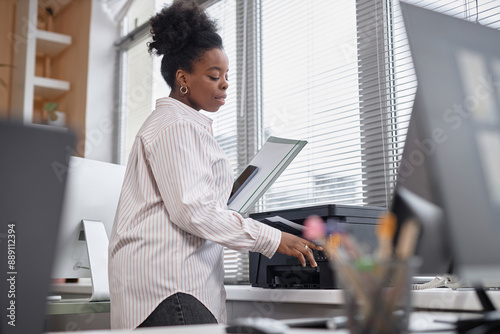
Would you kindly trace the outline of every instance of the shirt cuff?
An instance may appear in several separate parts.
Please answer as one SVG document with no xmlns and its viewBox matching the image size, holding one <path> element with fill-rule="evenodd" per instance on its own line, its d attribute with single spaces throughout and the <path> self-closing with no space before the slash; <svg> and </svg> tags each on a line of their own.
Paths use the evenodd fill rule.
<svg viewBox="0 0 500 334">
<path fill-rule="evenodd" d="M 251 251 L 260 253 L 269 258 L 272 258 L 279 246 L 281 241 L 281 231 L 277 229 L 262 223 L 260 223 L 260 231 L 254 246 Z"/>
</svg>

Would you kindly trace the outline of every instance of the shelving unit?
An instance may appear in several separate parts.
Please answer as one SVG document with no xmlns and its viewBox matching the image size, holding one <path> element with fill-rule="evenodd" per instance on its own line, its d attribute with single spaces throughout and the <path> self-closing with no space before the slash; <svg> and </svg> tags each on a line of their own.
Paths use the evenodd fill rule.
<svg viewBox="0 0 500 334">
<path fill-rule="evenodd" d="M 50 58 L 57 56 L 59 54 L 65 49 L 71 45 L 72 40 L 71 36 L 54 32 L 41 30 L 37 29 L 35 34 L 36 38 L 36 53 L 37 57 L 44 57 L 48 58 L 45 63 L 50 62 Z M 44 100 L 54 100 L 70 90 L 70 84 L 68 81 L 45 77 L 35 76 L 33 81 L 34 87 L 34 93 L 35 97 Z M 46 66 L 50 66 L 48 63 Z"/>
<path fill-rule="evenodd" d="M 66 126 L 77 134 L 78 152 L 80 156 L 84 155 L 85 143 L 86 101 L 87 87 L 91 8 L 91 1 L 67 0 L 63 2 L 43 0 L 17 0 L 15 8 L 16 14 L 14 35 L 15 39 L 12 44 L 14 64 L 13 68 L 10 110 L 10 117 L 26 123 L 46 124 L 48 116 L 43 111 L 43 107 L 46 102 L 58 102 L 59 110 L 65 113 Z"/>
<path fill-rule="evenodd" d="M 52 102 L 57 101 L 58 98 L 70 90 L 70 82 L 65 80 L 57 79 L 52 77 L 52 67 L 53 59 L 63 52 L 66 49 L 71 46 L 72 41 L 72 37 L 68 35 L 46 30 L 36 29 L 35 33 L 36 45 L 36 63 L 43 63 L 43 76 L 37 75 L 37 68 L 35 65 L 35 75 L 33 79 L 34 93 L 34 101 L 35 99 L 34 109 L 33 122 L 40 122 L 45 123 L 45 116 L 39 106 L 48 101 Z M 49 17 L 50 22 L 49 27 L 52 27 L 52 17 Z M 41 9 L 39 8 L 39 14 Z"/>
</svg>

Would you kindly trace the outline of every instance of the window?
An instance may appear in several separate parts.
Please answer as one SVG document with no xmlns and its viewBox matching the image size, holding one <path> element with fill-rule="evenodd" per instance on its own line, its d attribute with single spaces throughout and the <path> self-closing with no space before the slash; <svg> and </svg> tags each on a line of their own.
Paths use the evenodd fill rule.
<svg viewBox="0 0 500 334">
<path fill-rule="evenodd" d="M 267 211 L 285 208 L 323 204 L 363 204 L 360 108 L 358 86 L 357 54 L 344 52 L 347 46 L 356 46 L 356 3 L 352 1 L 342 2 L 328 1 L 282 1 L 262 0 L 262 20 L 262 112 L 264 141 L 269 135 L 297 139 L 306 139 L 308 143 L 294 161 L 265 195 L 261 210 Z"/>
<path fill-rule="evenodd" d="M 151 93 L 151 89 L 153 84 L 153 58 L 143 56 L 148 51 L 145 46 L 147 39 L 142 37 L 129 48 L 127 52 L 123 54 L 123 59 L 127 70 L 124 82 L 127 93 L 124 97 L 125 101 L 124 109 L 126 113 L 124 147 L 125 145 L 125 156 L 128 157 L 136 135 L 145 120 L 153 110 L 154 104 Z"/>
<path fill-rule="evenodd" d="M 125 164 L 129 154 L 136 135 L 142 124 L 149 115 L 154 107 L 153 92 L 153 85 L 158 78 L 154 75 L 154 60 L 148 53 L 147 42 L 149 38 L 149 31 L 148 20 L 155 13 L 157 6 L 154 0 L 149 1 L 133 1 L 126 15 L 121 23 L 121 32 L 122 38 L 118 41 L 120 70 L 118 81 L 119 85 L 120 132 L 117 153 L 119 163 Z"/>
<path fill-rule="evenodd" d="M 211 17 L 216 19 L 220 28 L 219 32 L 222 38 L 225 51 L 229 60 L 229 70 L 228 74 L 229 80 L 229 86 L 227 95 L 226 104 L 216 113 L 206 113 L 204 114 L 213 119 L 213 130 L 217 141 L 221 146 L 231 162 L 236 175 L 238 168 L 237 131 L 237 105 L 238 79 L 239 70 L 237 65 L 236 40 L 237 42 L 236 25 L 236 0 L 224 0 L 218 2 L 207 8 L 207 12 Z"/>
<path fill-rule="evenodd" d="M 148 22 L 151 16 L 165 5 L 165 2 L 158 0 L 134 1 L 122 23 L 122 32 L 123 38 L 119 41 L 121 66 L 120 87 L 121 132 L 119 140 L 119 162 L 125 164 L 136 134 L 153 109 L 157 99 L 169 95 L 170 89 L 160 74 L 161 57 L 148 55 L 147 43 L 150 39 Z M 213 124 L 215 136 L 228 156 L 236 172 L 238 168 L 237 154 L 236 129 L 237 77 L 238 69 L 236 65 L 236 4 L 235 0 L 218 1 L 207 9 L 208 14 L 217 20 L 221 29 L 220 33 L 223 39 L 225 50 L 228 56 L 230 65 L 230 90 L 224 107 L 217 113 L 203 113 L 215 120 Z"/>
<path fill-rule="evenodd" d="M 246 166 L 258 149 L 270 135 L 282 137 L 307 140 L 308 144 L 257 205 L 255 211 L 262 211 L 332 203 L 388 207 L 395 183 L 417 84 L 399 7 L 399 0 L 314 1 L 280 0 L 220 0 L 209 2 L 208 13 L 218 21 L 230 63 L 230 86 L 226 106 L 216 114 L 206 114 L 214 119 L 214 134 L 231 160 L 236 175 Z M 129 33 L 121 42 L 124 85 L 121 94 L 123 122 L 122 147 L 127 147 L 137 131 L 137 126 L 151 111 L 155 99 L 168 93 L 159 72 L 159 59 L 149 57 L 145 44 L 148 29 L 141 30 L 142 17 L 138 8 L 131 7 L 128 24 Z M 497 0 L 411 0 L 417 5 L 500 29 L 500 5 Z M 244 282 L 248 271 L 246 255 L 227 251 L 226 256 L 228 282 Z M 151 10 L 141 2 L 141 11 Z M 136 71 L 137 64 L 141 64 L 141 71 Z"/>
</svg>

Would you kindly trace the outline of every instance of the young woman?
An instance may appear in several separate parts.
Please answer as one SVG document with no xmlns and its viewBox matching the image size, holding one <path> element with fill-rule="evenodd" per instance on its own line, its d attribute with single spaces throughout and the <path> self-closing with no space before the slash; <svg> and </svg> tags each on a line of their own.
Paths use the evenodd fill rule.
<svg viewBox="0 0 500 334">
<path fill-rule="evenodd" d="M 224 105 L 229 82 L 228 60 L 214 22 L 194 4 L 188 4 L 184 1 L 176 1 L 169 7 L 165 8 L 150 20 L 152 39 L 148 50 L 162 56 L 161 73 L 171 90 L 170 96 L 157 100 L 155 109 L 139 131 L 129 157 L 123 188 L 110 240 L 109 269 L 111 300 L 111 325 L 112 329 L 226 322 L 223 257 L 223 246 L 236 250 L 259 252 L 271 258 L 275 252 L 296 256 L 305 267 L 307 257 L 312 266 L 316 266 L 311 249 L 321 249 L 311 242 L 260 223 L 228 209 L 227 204 L 233 181 L 232 166 L 212 134 L 212 120 L 198 112 L 202 110 L 215 112 Z"/>
</svg>

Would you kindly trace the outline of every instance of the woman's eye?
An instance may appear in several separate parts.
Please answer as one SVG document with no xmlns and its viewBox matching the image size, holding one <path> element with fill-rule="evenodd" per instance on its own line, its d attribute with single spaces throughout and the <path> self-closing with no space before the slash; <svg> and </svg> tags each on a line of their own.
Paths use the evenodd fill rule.
<svg viewBox="0 0 500 334">
<path fill-rule="evenodd" d="M 216 81 L 220 79 L 217 77 L 209 76 L 210 79 L 214 81 Z"/>
</svg>

